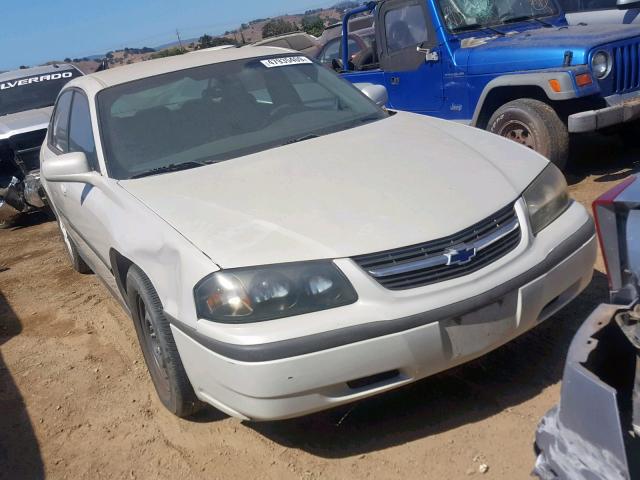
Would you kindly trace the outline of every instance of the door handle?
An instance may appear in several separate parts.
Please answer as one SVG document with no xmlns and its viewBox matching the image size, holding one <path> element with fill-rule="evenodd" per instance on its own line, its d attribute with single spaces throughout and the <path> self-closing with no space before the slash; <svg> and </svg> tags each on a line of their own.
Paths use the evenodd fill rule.
<svg viewBox="0 0 640 480">
<path fill-rule="evenodd" d="M 392 86 L 396 86 L 400 84 L 400 77 L 394 76 L 392 78 L 391 76 L 390 82 Z"/>
</svg>

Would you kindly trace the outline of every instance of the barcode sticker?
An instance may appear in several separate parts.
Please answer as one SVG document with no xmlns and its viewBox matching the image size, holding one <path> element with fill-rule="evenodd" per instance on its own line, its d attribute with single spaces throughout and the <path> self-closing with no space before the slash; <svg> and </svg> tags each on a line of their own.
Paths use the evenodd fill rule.
<svg viewBox="0 0 640 480">
<path fill-rule="evenodd" d="M 261 60 L 261 63 L 268 68 L 282 67 L 285 66 L 305 64 L 309 64 L 313 63 L 309 58 L 302 56 L 294 56 L 290 57 L 283 57 Z"/>
</svg>

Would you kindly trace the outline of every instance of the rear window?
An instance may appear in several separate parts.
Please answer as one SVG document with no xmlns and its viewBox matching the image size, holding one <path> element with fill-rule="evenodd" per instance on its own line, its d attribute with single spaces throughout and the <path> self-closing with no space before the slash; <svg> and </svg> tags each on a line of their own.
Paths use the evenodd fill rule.
<svg viewBox="0 0 640 480">
<path fill-rule="evenodd" d="M 0 116 L 46 107 L 53 106 L 58 95 L 62 88 L 72 79 L 82 74 L 78 70 L 72 69 L 43 74 L 27 76 L 13 80 L 0 81 Z"/>
</svg>

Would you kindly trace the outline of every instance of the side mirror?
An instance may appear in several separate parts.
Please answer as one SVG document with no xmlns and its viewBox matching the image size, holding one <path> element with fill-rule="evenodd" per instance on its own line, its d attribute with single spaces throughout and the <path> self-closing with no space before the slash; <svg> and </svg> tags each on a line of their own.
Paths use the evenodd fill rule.
<svg viewBox="0 0 640 480">
<path fill-rule="evenodd" d="M 388 103 L 388 92 L 385 86 L 374 84 L 366 83 L 354 84 L 361 92 L 377 104 L 378 106 L 383 107 Z"/>
<path fill-rule="evenodd" d="M 640 0 L 617 0 L 617 8 L 621 10 L 624 10 L 636 8 L 640 8 Z"/>
<path fill-rule="evenodd" d="M 73 152 L 50 158 L 42 163 L 41 175 L 48 181 L 53 182 L 84 183 L 92 185 L 96 185 L 100 178 L 99 174 L 91 170 L 85 154 L 80 152 Z"/>
</svg>

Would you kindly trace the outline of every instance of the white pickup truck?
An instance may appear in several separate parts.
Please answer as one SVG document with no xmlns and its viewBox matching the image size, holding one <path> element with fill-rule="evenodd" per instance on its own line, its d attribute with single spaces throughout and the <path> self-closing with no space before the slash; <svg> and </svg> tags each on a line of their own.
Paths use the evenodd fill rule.
<svg viewBox="0 0 640 480">
<path fill-rule="evenodd" d="M 71 64 L 56 64 L 0 73 L 0 228 L 10 227 L 18 215 L 46 206 L 40 185 L 39 162 L 39 151 L 45 137 L 54 103 L 58 94 L 67 82 L 83 74 Z"/>
</svg>

